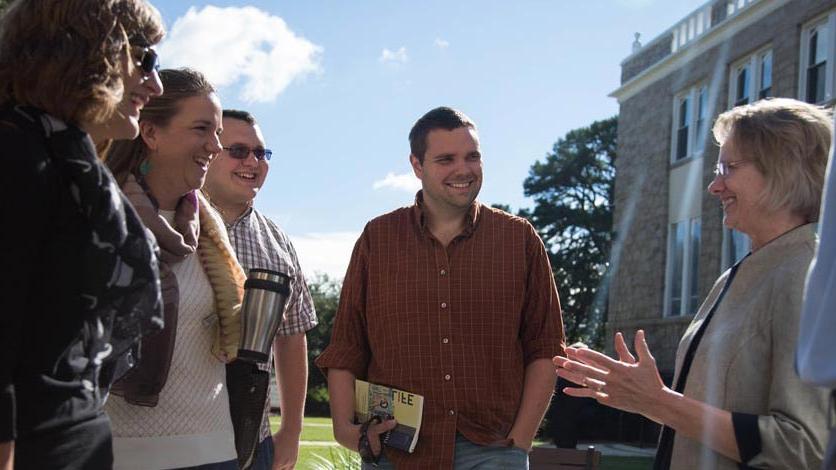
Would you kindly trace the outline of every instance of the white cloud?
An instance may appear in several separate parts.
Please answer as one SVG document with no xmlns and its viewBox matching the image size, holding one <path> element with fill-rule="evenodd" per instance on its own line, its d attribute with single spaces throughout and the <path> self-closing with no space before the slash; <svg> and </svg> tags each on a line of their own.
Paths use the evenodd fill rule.
<svg viewBox="0 0 836 470">
<path fill-rule="evenodd" d="M 383 63 L 406 63 L 408 60 L 407 52 L 405 47 L 401 46 L 398 50 L 394 52 L 386 48 L 383 49 L 380 58 L 379 56 L 379 61 Z"/>
<path fill-rule="evenodd" d="M 342 279 L 348 266 L 353 248 L 360 234 L 355 232 L 331 232 L 329 233 L 311 233 L 300 236 L 294 236 L 290 237 L 299 257 L 300 264 L 306 276 L 310 279 L 317 273 L 323 273 L 334 279 Z"/>
<path fill-rule="evenodd" d="M 413 193 L 421 189 L 421 181 L 411 173 L 397 174 L 390 172 L 382 179 L 375 181 L 373 184 L 373 189 L 377 190 L 385 188 L 389 188 Z"/>
<path fill-rule="evenodd" d="M 446 49 L 450 44 L 448 41 L 441 38 L 436 38 L 434 41 L 434 45 L 440 49 Z"/>
<path fill-rule="evenodd" d="M 202 71 L 215 86 L 222 87 L 242 82 L 240 98 L 248 102 L 267 102 L 275 100 L 292 81 L 322 71 L 319 61 L 323 48 L 292 32 L 283 19 L 251 6 L 221 8 L 213 6 L 207 6 L 199 10 L 195 7 L 190 7 L 186 14 L 175 21 L 159 50 L 164 67 L 179 67 L 186 66 Z"/>
</svg>

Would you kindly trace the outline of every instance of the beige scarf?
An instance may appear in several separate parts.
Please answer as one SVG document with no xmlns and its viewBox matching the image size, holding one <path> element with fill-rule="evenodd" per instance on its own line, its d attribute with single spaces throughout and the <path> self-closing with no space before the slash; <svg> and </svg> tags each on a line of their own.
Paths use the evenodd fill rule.
<svg viewBox="0 0 836 470">
<path fill-rule="evenodd" d="M 166 381 L 176 336 L 177 308 L 179 301 L 179 292 L 176 278 L 171 271 L 170 264 L 181 261 L 196 251 L 200 259 L 213 290 L 217 321 L 211 353 L 223 362 L 230 362 L 237 357 L 240 334 L 240 311 L 246 276 L 236 259 L 221 217 L 198 191 L 190 192 L 179 201 L 175 211 L 174 228 L 162 217 L 152 196 L 133 175 L 129 175 L 122 188 L 147 228 L 154 234 L 160 247 L 160 267 L 165 319 L 165 327 L 161 333 L 142 340 L 142 350 L 144 355 L 139 365 L 114 388 L 114 392 L 124 396 L 127 401 L 138 405 L 154 406 Z"/>
</svg>

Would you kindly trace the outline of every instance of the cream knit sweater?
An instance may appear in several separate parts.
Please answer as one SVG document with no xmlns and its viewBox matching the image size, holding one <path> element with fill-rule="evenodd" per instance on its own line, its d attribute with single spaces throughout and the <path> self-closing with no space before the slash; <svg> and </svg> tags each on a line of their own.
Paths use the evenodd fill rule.
<svg viewBox="0 0 836 470">
<path fill-rule="evenodd" d="M 111 396 L 105 408 L 111 419 L 114 437 L 115 469 L 160 469 L 193 466 L 236 459 L 233 429 L 230 416 L 225 378 L 225 365 L 210 353 L 216 333 L 217 317 L 215 313 L 212 289 L 198 255 L 194 254 L 182 262 L 171 267 L 178 281 L 180 295 L 176 339 L 169 376 L 156 407 L 145 407 L 130 405 L 117 396 Z M 160 212 L 167 218 L 174 213 Z"/>
</svg>

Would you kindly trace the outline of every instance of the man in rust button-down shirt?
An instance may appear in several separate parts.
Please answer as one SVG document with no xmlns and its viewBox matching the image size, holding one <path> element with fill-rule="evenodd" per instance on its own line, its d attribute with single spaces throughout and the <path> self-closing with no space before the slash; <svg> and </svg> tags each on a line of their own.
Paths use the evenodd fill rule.
<svg viewBox="0 0 836 470">
<path fill-rule="evenodd" d="M 335 437 L 344 446 L 357 451 L 361 430 L 353 421 L 354 379 L 358 378 L 424 395 L 423 419 L 415 452 L 411 454 L 386 447 L 380 465 L 384 468 L 412 469 L 477 468 L 527 468 L 527 453 L 551 397 L 555 382 L 551 357 L 563 354 L 563 330 L 558 296 L 548 258 L 541 240 L 527 221 L 475 201 L 482 184 L 482 162 L 476 125 L 460 111 L 444 107 L 432 110 L 417 121 L 410 133 L 411 164 L 422 185 L 414 204 L 371 220 L 356 244 L 344 283 L 330 344 L 316 362 L 328 378 Z M 371 426 L 368 435 L 373 452 L 380 452 L 378 434 L 395 426 L 391 421 Z"/>
</svg>

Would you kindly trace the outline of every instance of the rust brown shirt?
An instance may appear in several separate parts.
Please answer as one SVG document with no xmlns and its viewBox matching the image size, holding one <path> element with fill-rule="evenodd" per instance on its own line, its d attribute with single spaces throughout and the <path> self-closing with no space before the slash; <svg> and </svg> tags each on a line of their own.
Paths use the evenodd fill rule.
<svg viewBox="0 0 836 470">
<path fill-rule="evenodd" d="M 387 447 L 386 456 L 400 469 L 452 468 L 456 431 L 475 443 L 489 445 L 510 445 L 506 437 L 514 422 L 522 395 L 525 367 L 534 360 L 563 354 L 563 330 L 558 296 L 545 248 L 533 227 L 526 220 L 477 203 L 470 210 L 466 229 L 445 248 L 431 234 L 423 222 L 420 191 L 414 206 L 402 208 L 370 221 L 356 244 L 344 282 L 330 344 L 316 361 L 326 374 L 328 368 L 347 369 L 360 378 L 423 395 L 425 402 L 418 443 L 413 455 Z"/>
</svg>

